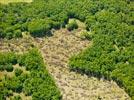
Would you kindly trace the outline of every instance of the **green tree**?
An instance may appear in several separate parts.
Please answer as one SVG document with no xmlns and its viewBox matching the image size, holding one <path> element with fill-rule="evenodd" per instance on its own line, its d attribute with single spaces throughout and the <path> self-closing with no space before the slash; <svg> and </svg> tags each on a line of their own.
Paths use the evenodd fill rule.
<svg viewBox="0 0 134 100">
<path fill-rule="evenodd" d="M 12 72 L 13 70 L 13 65 L 12 64 L 9 64 L 5 65 L 5 70 L 9 72 Z"/>
<path fill-rule="evenodd" d="M 78 25 L 76 21 L 74 20 L 72 21 L 67 25 L 67 29 L 70 31 L 78 28 Z"/>
<path fill-rule="evenodd" d="M 20 69 L 16 68 L 14 72 L 16 76 L 20 76 L 21 75 L 23 71 Z"/>
<path fill-rule="evenodd" d="M 39 20 L 34 20 L 29 23 L 28 26 L 28 31 L 32 34 L 30 35 L 37 36 L 43 36 L 49 31 L 51 27 L 47 22 L 47 20 L 41 19 L 37 19 Z"/>
</svg>

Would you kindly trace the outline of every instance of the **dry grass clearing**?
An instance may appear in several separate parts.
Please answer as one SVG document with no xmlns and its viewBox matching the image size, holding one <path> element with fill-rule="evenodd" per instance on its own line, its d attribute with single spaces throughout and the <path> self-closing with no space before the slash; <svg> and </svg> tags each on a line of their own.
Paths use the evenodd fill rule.
<svg viewBox="0 0 134 100">
<path fill-rule="evenodd" d="M 30 3 L 34 0 L 0 0 L 0 3 L 5 4 L 11 3 L 22 2 Z"/>
<path fill-rule="evenodd" d="M 14 52 L 18 54 L 22 54 L 24 52 L 28 51 L 32 48 L 34 47 L 34 46 L 31 39 L 28 37 L 23 38 L 21 39 L 22 38 L 18 39 L 10 39 L 12 40 L 2 39 L 0 41 L 0 52 Z"/>
</svg>

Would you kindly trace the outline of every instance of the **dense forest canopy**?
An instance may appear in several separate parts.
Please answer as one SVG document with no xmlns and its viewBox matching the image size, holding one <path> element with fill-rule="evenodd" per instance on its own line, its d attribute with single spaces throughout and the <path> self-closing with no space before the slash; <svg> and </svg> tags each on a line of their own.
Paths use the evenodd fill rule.
<svg viewBox="0 0 134 100">
<path fill-rule="evenodd" d="M 69 18 L 76 18 L 86 23 L 87 30 L 92 32 L 92 37 L 93 45 L 82 52 L 78 55 L 74 56 L 70 59 L 69 65 L 72 70 L 76 70 L 81 71 L 84 73 L 96 75 L 98 78 L 103 76 L 108 79 L 112 79 L 116 81 L 119 85 L 124 87 L 128 94 L 134 99 L 134 52 L 134 4 L 133 0 L 35 0 L 31 3 L 11 3 L 7 5 L 0 4 L 0 38 L 7 38 L 9 39 L 22 37 L 22 32 L 28 31 L 33 36 L 43 36 L 48 33 L 52 29 L 58 29 L 65 26 L 68 22 Z M 30 65 L 28 68 L 29 69 Z"/>
</svg>

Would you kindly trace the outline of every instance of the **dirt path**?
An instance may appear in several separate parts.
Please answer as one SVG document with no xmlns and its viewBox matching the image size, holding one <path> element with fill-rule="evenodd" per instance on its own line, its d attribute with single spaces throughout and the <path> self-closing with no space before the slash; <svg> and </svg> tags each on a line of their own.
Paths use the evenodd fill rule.
<svg viewBox="0 0 134 100">
<path fill-rule="evenodd" d="M 68 67 L 67 64 L 69 57 L 73 54 L 75 54 L 79 52 L 89 44 L 90 44 L 89 41 L 85 40 L 81 40 L 81 39 L 77 37 L 76 32 L 78 35 L 78 32 L 77 31 L 72 33 L 67 31 L 66 29 L 62 29 L 57 31 L 54 33 L 54 36 L 43 39 L 36 39 L 36 43 L 39 45 L 44 58 L 46 63 L 47 63 L 47 68 L 51 74 L 54 78 L 58 87 L 60 88 L 61 92 L 63 95 L 63 100 L 106 100 L 130 100 L 130 99 L 123 89 L 119 88 L 115 82 L 111 81 L 112 82 L 102 80 L 98 80 L 98 79 L 93 77 L 89 78 L 85 75 L 81 75 L 74 72 L 70 72 Z"/>
</svg>

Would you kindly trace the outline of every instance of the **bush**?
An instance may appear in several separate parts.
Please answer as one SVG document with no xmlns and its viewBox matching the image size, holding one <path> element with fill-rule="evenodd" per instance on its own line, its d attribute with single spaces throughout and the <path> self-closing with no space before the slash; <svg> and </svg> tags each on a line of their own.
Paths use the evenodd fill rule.
<svg viewBox="0 0 134 100">
<path fill-rule="evenodd" d="M 14 37 L 17 38 L 22 37 L 22 33 L 21 30 L 15 30 L 14 33 Z"/>
<path fill-rule="evenodd" d="M 4 69 L 4 65 L 0 65 L 0 71 L 3 71 Z"/>
<path fill-rule="evenodd" d="M 67 25 L 67 29 L 70 31 L 78 28 L 77 22 L 74 20 Z"/>
<path fill-rule="evenodd" d="M 7 64 L 9 65 L 5 65 L 5 70 L 9 72 L 12 72 L 13 71 L 13 67 L 12 64 Z"/>
<path fill-rule="evenodd" d="M 2 71 L 6 70 L 8 72 L 12 72 L 13 70 L 13 68 L 12 64 L 8 64 L 4 65 L 0 65 L 0 71 Z"/>
<path fill-rule="evenodd" d="M 5 87 L 9 90 L 13 90 L 12 91 L 20 93 L 21 92 L 23 87 L 23 83 L 20 81 L 18 77 L 13 77 L 11 78 L 7 78 L 5 82 L 3 83 L 5 83 Z"/>
<path fill-rule="evenodd" d="M 22 65 L 26 67 L 26 70 L 40 70 L 40 67 L 41 69 L 44 65 L 42 61 L 43 60 L 39 55 L 35 54 L 39 52 L 38 51 L 37 49 L 33 49 L 28 52 L 30 53 L 25 53 L 24 55 L 20 56 L 19 57 L 18 61 L 19 65 Z"/>
<path fill-rule="evenodd" d="M 12 34 L 14 34 L 12 32 L 8 32 L 7 34 L 6 32 L 6 38 L 9 39 L 13 38 Z"/>
<path fill-rule="evenodd" d="M 12 64 L 16 64 L 17 62 L 16 55 L 13 53 L 10 52 L 5 54 L 1 53 L 0 54 L 0 65 L 5 65 L 11 63 Z"/>
<path fill-rule="evenodd" d="M 14 96 L 13 99 L 10 100 L 21 100 L 23 99 L 19 96 L 21 95 L 16 95 L 18 96 Z"/>
<path fill-rule="evenodd" d="M 15 68 L 15 74 L 16 76 L 20 76 L 23 71 L 22 70 L 17 68 L 16 70 Z"/>
<path fill-rule="evenodd" d="M 82 39 L 89 39 L 87 40 L 92 39 L 93 35 L 89 32 L 85 31 L 87 32 L 83 32 L 80 34 Z"/>
<path fill-rule="evenodd" d="M 30 35 L 41 37 L 39 36 L 43 36 L 50 30 L 51 26 L 49 25 L 50 24 L 45 21 L 46 20 L 41 19 L 37 19 L 39 20 L 34 20 L 29 23 L 28 26 L 28 31 L 32 34 Z"/>
</svg>

